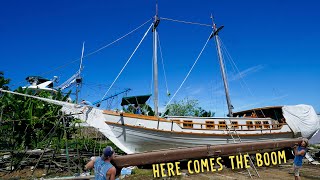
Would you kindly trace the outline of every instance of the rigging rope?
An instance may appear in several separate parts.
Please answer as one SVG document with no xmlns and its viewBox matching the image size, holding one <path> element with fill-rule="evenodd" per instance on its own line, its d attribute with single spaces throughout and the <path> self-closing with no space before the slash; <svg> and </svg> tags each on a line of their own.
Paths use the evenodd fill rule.
<svg viewBox="0 0 320 180">
<path fill-rule="evenodd" d="M 195 22 L 185 21 L 172 19 L 170 18 L 160 17 L 161 20 L 166 20 L 176 22 L 188 24 L 191 24 L 203 26 L 212 27 L 212 25 L 206 24 Z"/>
<path fill-rule="evenodd" d="M 136 28 L 127 33 L 119 38 L 106 45 L 105 45 L 98 49 L 92 52 L 91 52 L 84 56 L 82 57 L 84 58 L 94 54 L 108 47 L 124 38 L 133 33 L 152 20 L 152 18 L 148 20 Z M 80 60 L 80 58 L 78 58 L 76 59 L 71 61 L 67 63 L 57 67 L 51 70 L 41 74 L 40 76 L 42 76 L 50 73 L 59 69 L 63 68 Z M 26 81 L 22 81 L 20 82 L 19 82 L 13 85 L 17 85 L 22 83 Z"/>
<path fill-rule="evenodd" d="M 242 80 L 244 84 L 247 88 L 249 93 L 253 96 L 254 96 L 252 92 L 249 88 L 244 80 L 242 73 L 240 71 L 234 61 L 227 49 L 226 46 L 225 46 L 219 36 L 219 39 L 221 43 L 222 47 L 225 51 L 230 61 L 233 66 L 232 65 L 233 70 L 235 68 L 239 75 L 241 80 Z"/>
<path fill-rule="evenodd" d="M 152 65 L 152 73 L 151 71 L 152 75 L 151 73 L 151 79 L 150 90 L 150 94 L 154 93 L 152 92 L 153 90 L 153 82 L 154 78 L 153 73 L 154 75 L 153 71 L 154 73 L 154 66 L 153 62 L 154 60 L 154 56 L 152 56 L 152 60 L 151 65 L 152 63 L 151 67 Z"/>
<path fill-rule="evenodd" d="M 121 74 L 127 65 L 130 61 L 133 56 L 139 47 L 146 36 L 153 25 L 153 24 L 152 22 L 148 29 L 145 33 L 141 40 L 140 41 L 137 46 L 134 50 L 133 53 L 132 53 L 127 61 L 117 76 L 110 86 L 107 91 L 101 99 L 99 103 L 101 103 L 101 101 L 105 98 L 107 94 L 110 90 Z"/>
<path fill-rule="evenodd" d="M 87 54 L 88 55 L 84 56 L 85 57 L 89 56 L 98 52 L 106 48 L 120 40 L 131 34 L 146 24 L 152 20 L 153 19 L 150 19 L 138 27 L 134 29 L 128 33 L 124 35 L 110 43 L 98 49 L 97 50 Z"/>
<path fill-rule="evenodd" d="M 196 64 L 204 50 L 208 43 L 212 34 L 213 33 L 211 33 L 205 44 L 202 49 L 195 61 L 191 68 L 182 82 L 177 90 L 172 97 L 165 106 L 165 110 L 166 108 L 169 104 L 170 104 L 172 100 L 176 95 L 181 88 L 188 77 Z"/>
<path fill-rule="evenodd" d="M 158 34 L 158 38 L 159 46 L 160 54 L 162 62 L 162 64 L 164 75 L 165 83 L 167 92 L 167 96 L 170 96 L 170 92 L 169 92 L 167 80 L 165 68 L 164 63 L 163 57 L 162 50 L 160 42 L 159 32 Z"/>
<path fill-rule="evenodd" d="M 244 88 L 244 86 L 246 87 L 249 93 L 253 98 L 254 96 L 254 94 L 252 92 L 244 79 L 242 74 L 237 66 L 234 61 L 227 49 L 226 46 L 225 46 L 219 36 L 219 40 L 221 43 L 222 47 L 225 51 L 232 65 L 232 68 L 235 69 L 237 70 L 235 71 L 237 71 L 239 75 L 241 80 L 242 80 L 243 84 L 241 83 L 240 83 L 243 88 Z M 263 109 L 259 109 L 264 117 L 266 117 L 262 110 Z M 253 111 L 253 112 L 257 114 L 254 108 Z"/>
</svg>

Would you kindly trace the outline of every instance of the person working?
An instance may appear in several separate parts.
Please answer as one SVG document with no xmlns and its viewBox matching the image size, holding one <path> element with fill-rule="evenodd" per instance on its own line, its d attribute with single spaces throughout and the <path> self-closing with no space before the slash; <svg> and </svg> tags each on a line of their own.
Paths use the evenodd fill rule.
<svg viewBox="0 0 320 180">
<path fill-rule="evenodd" d="M 85 165 L 85 169 L 93 169 L 94 167 L 95 179 L 96 180 L 115 180 L 116 170 L 116 168 L 109 162 L 114 158 L 115 154 L 115 153 L 112 147 L 111 146 L 107 146 L 103 151 L 103 153 L 101 157 L 94 157 Z"/>
<path fill-rule="evenodd" d="M 84 108 L 79 112 L 84 113 L 85 111 L 85 110 L 89 109 L 90 110 L 90 108 L 88 108 L 88 106 L 91 107 L 93 106 L 91 102 L 84 100 L 83 100 L 79 103 L 82 105 L 84 105 Z"/>
<path fill-rule="evenodd" d="M 299 180 L 300 178 L 299 170 L 301 169 L 303 162 L 303 158 L 305 157 L 307 149 L 306 148 L 308 145 L 308 141 L 307 139 L 303 139 L 301 143 L 299 144 L 301 145 L 295 145 L 294 148 L 294 156 L 295 154 L 294 163 L 294 172 L 295 180 Z"/>
<path fill-rule="evenodd" d="M 80 103 L 80 104 L 85 105 L 92 106 L 92 103 L 88 101 L 84 100 L 83 99 Z"/>
<path fill-rule="evenodd" d="M 135 110 L 135 114 L 141 114 L 141 112 L 142 114 L 141 109 L 139 104 L 135 104 L 134 106 Z"/>
</svg>

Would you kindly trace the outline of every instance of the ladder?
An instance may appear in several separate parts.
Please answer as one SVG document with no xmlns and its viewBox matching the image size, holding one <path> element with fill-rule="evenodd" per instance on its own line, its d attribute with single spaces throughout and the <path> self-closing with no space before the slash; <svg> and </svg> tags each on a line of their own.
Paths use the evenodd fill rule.
<svg viewBox="0 0 320 180">
<path fill-rule="evenodd" d="M 248 158 L 249 156 L 250 165 L 255 171 L 256 175 L 260 178 L 260 176 L 251 158 L 249 154 L 247 152 Z M 238 142 L 242 143 L 242 141 L 235 128 L 235 125 L 232 125 L 232 123 L 230 119 L 229 120 L 230 124 L 233 128 L 234 133 L 237 137 L 238 138 Z M 225 119 L 226 128 L 228 132 L 233 140 L 234 143 L 236 143 L 236 141 L 230 130 L 230 128 L 229 128 L 227 123 Z M 252 179 L 252 176 L 250 170 L 247 168 L 246 168 L 251 179 Z M 239 155 L 242 156 L 241 152 L 239 150 Z"/>
</svg>

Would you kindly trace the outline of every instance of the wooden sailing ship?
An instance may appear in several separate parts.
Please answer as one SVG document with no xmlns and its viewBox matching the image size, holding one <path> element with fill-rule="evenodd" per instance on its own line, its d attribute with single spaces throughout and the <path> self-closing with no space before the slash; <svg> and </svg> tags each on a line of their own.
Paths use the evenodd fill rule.
<svg viewBox="0 0 320 180">
<path fill-rule="evenodd" d="M 296 129 L 294 132 L 287 122 L 283 114 L 281 106 L 262 109 L 254 109 L 250 111 L 234 113 L 232 111 L 233 108 L 229 94 L 228 85 L 221 52 L 219 37 L 218 39 L 219 32 L 223 27 L 217 28 L 212 20 L 212 32 L 209 38 L 215 40 L 217 47 L 219 61 L 226 97 L 228 112 L 228 117 L 185 117 L 181 116 L 169 117 L 159 117 L 158 106 L 158 79 L 157 48 L 158 42 L 157 27 L 160 21 L 157 11 L 152 25 L 153 39 L 153 45 L 154 89 L 153 96 L 155 116 L 149 116 L 138 114 L 125 113 L 117 111 L 101 110 L 91 106 L 85 113 L 76 115 L 75 117 L 85 120 L 86 122 L 100 131 L 116 145 L 126 153 L 131 153 L 155 150 L 182 147 L 190 147 L 202 145 L 233 143 L 251 141 L 259 141 L 272 139 L 279 140 L 291 138 L 302 135 Z M 82 107 L 72 107 L 68 106 L 63 106 L 63 110 L 70 113 L 77 113 Z M 320 124 L 319 119 L 311 119 L 306 120 L 310 124 L 315 122 Z M 315 132 L 317 128 L 313 128 L 310 132 L 307 136 Z M 305 106 L 310 109 L 311 114 L 315 113 L 312 107 Z M 277 112 L 276 116 L 269 113 L 269 111 Z"/>
<path fill-rule="evenodd" d="M 32 97 L 62 106 L 62 110 L 66 113 L 71 113 L 76 118 L 82 119 L 91 126 L 96 128 L 122 150 L 129 154 L 137 152 L 182 147 L 192 147 L 202 145 L 207 145 L 269 140 L 282 140 L 301 136 L 308 137 L 312 136 L 320 127 L 320 122 L 314 110 L 311 106 L 303 105 L 291 107 L 292 106 L 281 106 L 255 109 L 234 113 L 229 94 L 228 84 L 225 71 L 220 46 L 219 33 L 223 26 L 218 29 L 213 21 L 210 38 L 216 42 L 222 78 L 223 79 L 228 111 L 228 117 L 187 117 L 183 116 L 165 117 L 159 117 L 158 106 L 158 76 L 157 49 L 158 41 L 157 28 L 160 20 L 157 13 L 147 33 L 152 26 L 153 38 L 153 45 L 154 89 L 153 96 L 155 116 L 149 116 L 138 114 L 125 113 L 118 111 L 102 110 L 95 107 L 85 107 L 80 105 L 37 97 Z M 296 108 L 301 109 L 296 115 L 294 111 L 287 111 Z M 306 125 L 300 128 L 296 127 L 300 124 Z M 299 116 L 304 112 L 304 116 Z"/>
</svg>

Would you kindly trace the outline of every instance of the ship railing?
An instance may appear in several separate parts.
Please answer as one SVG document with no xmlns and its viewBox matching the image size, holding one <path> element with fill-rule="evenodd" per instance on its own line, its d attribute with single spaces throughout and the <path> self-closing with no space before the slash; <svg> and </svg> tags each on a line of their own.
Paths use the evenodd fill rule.
<svg viewBox="0 0 320 180">
<path fill-rule="evenodd" d="M 205 130 L 226 130 L 227 128 L 234 129 L 242 131 L 246 131 L 259 130 L 265 131 L 280 130 L 283 126 L 287 126 L 287 124 L 285 123 L 264 124 L 225 124 L 207 123 L 193 122 L 189 122 L 186 120 L 182 121 L 173 119 L 173 120 L 169 121 L 171 122 L 171 131 L 173 131 L 173 128 L 174 124 L 177 124 L 180 128 L 185 129 Z"/>
</svg>

